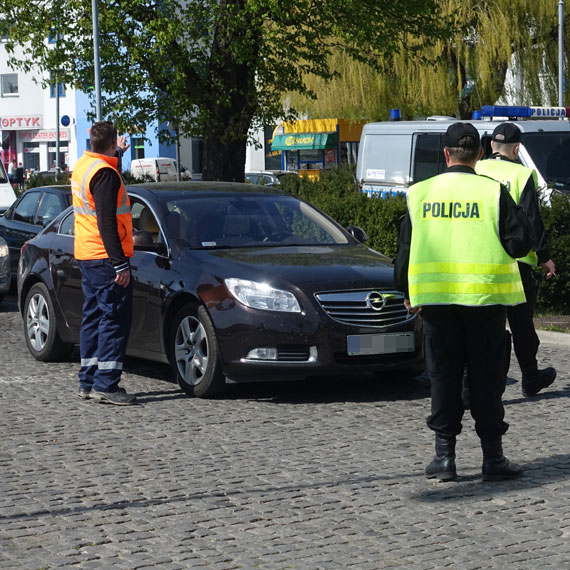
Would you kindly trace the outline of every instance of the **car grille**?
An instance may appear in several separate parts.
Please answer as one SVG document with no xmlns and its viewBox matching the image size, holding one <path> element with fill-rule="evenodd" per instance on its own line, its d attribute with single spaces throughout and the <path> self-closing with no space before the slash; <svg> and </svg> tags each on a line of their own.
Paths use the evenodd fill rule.
<svg viewBox="0 0 570 570">
<path fill-rule="evenodd" d="M 327 314 L 336 321 L 345 324 L 363 327 L 385 327 L 402 323 L 409 319 L 412 315 L 404 306 L 404 297 L 402 293 L 397 291 L 371 290 L 325 292 L 315 294 L 316 299 Z"/>
</svg>

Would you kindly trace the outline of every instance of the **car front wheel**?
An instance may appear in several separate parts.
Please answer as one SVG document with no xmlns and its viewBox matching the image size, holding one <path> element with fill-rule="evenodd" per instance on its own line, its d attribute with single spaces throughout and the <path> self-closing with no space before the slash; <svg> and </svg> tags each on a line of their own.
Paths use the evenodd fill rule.
<svg viewBox="0 0 570 570">
<path fill-rule="evenodd" d="M 69 357 L 73 348 L 73 344 L 62 341 L 57 331 L 53 305 L 46 286 L 42 283 L 36 283 L 31 288 L 26 298 L 24 311 L 25 327 L 25 339 L 29 350 L 36 360 L 43 361 L 57 361 Z"/>
<path fill-rule="evenodd" d="M 170 359 L 180 387 L 187 394 L 205 398 L 212 397 L 219 394 L 223 389 L 226 380 L 221 369 L 217 339 L 213 325 L 204 307 L 200 307 L 196 310 L 195 306 L 189 304 L 182 307 L 177 313 L 172 326 L 169 345 L 170 349 Z"/>
</svg>

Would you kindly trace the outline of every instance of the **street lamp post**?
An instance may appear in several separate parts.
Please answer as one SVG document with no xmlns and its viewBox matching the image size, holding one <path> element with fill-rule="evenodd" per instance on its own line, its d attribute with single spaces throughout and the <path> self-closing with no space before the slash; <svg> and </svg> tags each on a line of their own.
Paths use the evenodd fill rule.
<svg viewBox="0 0 570 570">
<path fill-rule="evenodd" d="M 97 122 L 101 120 L 101 88 L 100 67 L 99 44 L 98 8 L 98 0 L 92 0 L 92 19 L 93 35 L 94 57 L 94 69 L 95 87 L 96 109 L 96 120 Z"/>
<path fill-rule="evenodd" d="M 560 107 L 564 106 L 564 0 L 559 0 L 558 5 L 558 30 L 559 34 L 558 36 L 559 66 L 558 89 L 559 99 L 558 103 Z"/>
</svg>

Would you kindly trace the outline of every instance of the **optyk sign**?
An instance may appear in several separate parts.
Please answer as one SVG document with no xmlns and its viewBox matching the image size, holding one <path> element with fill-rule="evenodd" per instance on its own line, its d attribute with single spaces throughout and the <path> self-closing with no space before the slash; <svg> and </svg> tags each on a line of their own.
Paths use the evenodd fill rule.
<svg viewBox="0 0 570 570">
<path fill-rule="evenodd" d="M 32 115 L 30 116 L 5 116 L 0 119 L 0 128 L 3 130 L 17 130 L 38 129 L 43 127 L 43 119 L 42 115 Z"/>
</svg>

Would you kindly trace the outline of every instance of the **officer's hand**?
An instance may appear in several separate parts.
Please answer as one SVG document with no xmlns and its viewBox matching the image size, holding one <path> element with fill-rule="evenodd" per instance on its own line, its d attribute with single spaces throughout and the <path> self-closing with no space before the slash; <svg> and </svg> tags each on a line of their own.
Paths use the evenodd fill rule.
<svg viewBox="0 0 570 570">
<path fill-rule="evenodd" d="M 543 268 L 546 273 L 546 278 L 549 279 L 554 276 L 556 275 L 554 262 L 551 259 L 546 262 L 541 264 Z"/>
<path fill-rule="evenodd" d="M 116 274 L 115 283 L 121 286 L 126 287 L 129 285 L 131 277 L 130 272 L 130 270 L 126 270 Z"/>
<path fill-rule="evenodd" d="M 119 147 L 123 152 L 124 153 L 130 146 L 129 142 L 128 144 L 125 135 L 122 135 L 117 138 L 117 147 Z"/>
<path fill-rule="evenodd" d="M 416 314 L 421 317 L 421 307 L 418 307 L 412 308 L 409 299 L 404 299 L 404 305 L 407 310 L 414 314 Z"/>
</svg>

